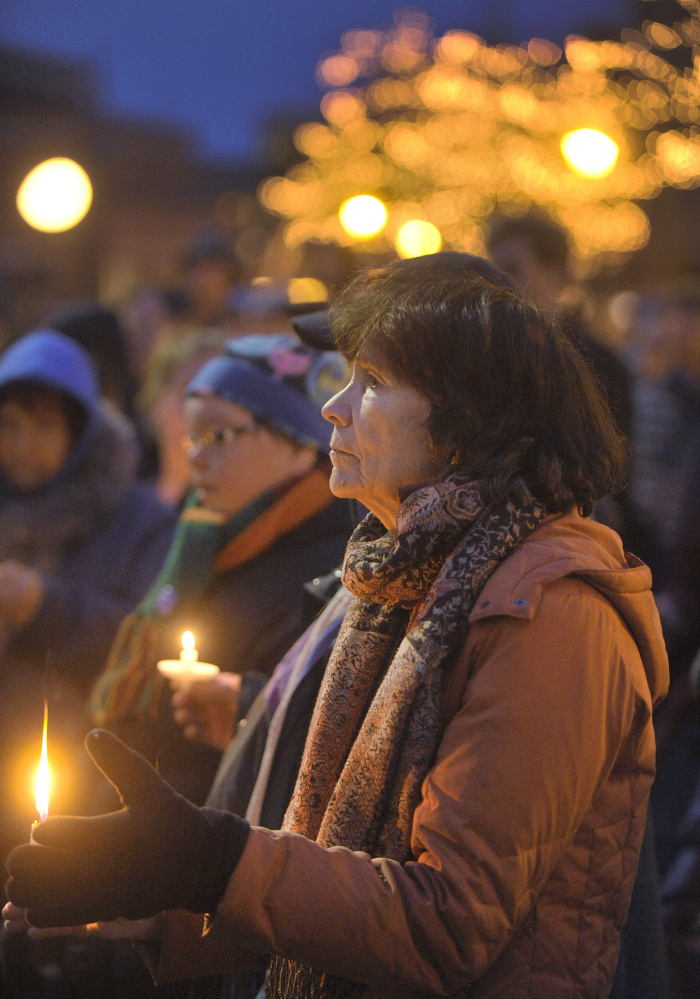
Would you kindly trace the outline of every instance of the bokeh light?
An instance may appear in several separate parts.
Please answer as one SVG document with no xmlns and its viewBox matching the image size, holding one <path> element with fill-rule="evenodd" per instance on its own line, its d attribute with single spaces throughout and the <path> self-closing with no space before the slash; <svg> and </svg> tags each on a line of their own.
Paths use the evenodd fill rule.
<svg viewBox="0 0 700 999">
<path fill-rule="evenodd" d="M 445 247 L 484 255 L 493 213 L 517 217 L 535 209 L 567 228 L 580 275 L 591 275 L 608 262 L 615 263 L 647 243 L 651 226 L 642 205 L 666 187 L 692 188 L 700 185 L 700 0 L 684 0 L 672 30 L 649 20 L 640 31 L 626 27 L 617 41 L 570 36 L 562 48 L 541 37 L 519 45 L 491 45 L 474 33 L 456 29 L 434 39 L 429 16 L 413 8 L 396 8 L 393 25 L 344 33 L 339 51 L 325 55 L 316 75 L 326 92 L 320 104 L 324 121 L 302 124 L 295 132 L 295 144 L 304 158 L 283 176 L 264 179 L 258 193 L 263 206 L 283 219 L 282 236 L 289 249 L 314 241 L 363 250 L 360 240 L 371 238 L 376 252 L 397 251 L 397 235 L 405 224 L 424 220 L 436 228 Z M 381 193 L 381 198 L 357 194 L 358 188 Z"/>
<path fill-rule="evenodd" d="M 287 293 L 289 301 L 292 305 L 303 303 L 319 303 L 327 301 L 328 297 L 328 289 L 324 283 L 318 279 L 313 277 L 296 277 L 289 280 L 287 284 Z"/>
<path fill-rule="evenodd" d="M 397 251 L 400 257 L 405 258 L 415 257 L 438 252 L 442 244 L 441 232 L 431 223 L 426 221 L 413 219 L 403 224 L 398 232 L 395 243 Z"/>
<path fill-rule="evenodd" d="M 572 130 L 565 134 L 561 141 L 561 150 L 564 158 L 571 168 L 582 176 L 594 179 L 600 179 L 610 174 L 615 167 L 619 154 L 619 148 L 613 139 L 599 130 L 587 128 Z"/>
<path fill-rule="evenodd" d="M 35 229 L 46 232 L 61 232 L 74 227 L 84 218 L 92 202 L 92 186 L 86 173 L 80 165 L 67 158 L 56 157 L 45 161 L 36 166 L 24 179 L 17 194 L 17 207 L 24 220 Z"/>
<path fill-rule="evenodd" d="M 387 211 L 384 205 L 378 198 L 368 195 L 357 195 L 346 200 L 340 207 L 339 214 L 341 225 L 348 234 L 359 239 L 365 239 L 374 236 L 382 230 L 386 224 L 387 218 Z"/>
</svg>

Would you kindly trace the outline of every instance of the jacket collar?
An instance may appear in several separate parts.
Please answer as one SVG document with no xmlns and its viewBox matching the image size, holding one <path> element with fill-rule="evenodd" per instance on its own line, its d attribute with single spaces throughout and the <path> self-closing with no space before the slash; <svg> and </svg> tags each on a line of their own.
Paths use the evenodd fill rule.
<svg viewBox="0 0 700 999">
<path fill-rule="evenodd" d="M 668 662 L 660 623 L 651 589 L 651 571 L 635 556 L 624 552 L 619 536 L 604 525 L 583 517 L 573 510 L 565 514 L 548 517 L 538 529 L 526 538 L 486 583 L 469 618 L 470 623 L 496 616 L 508 616 L 527 620 L 534 619 L 545 588 L 562 577 L 575 576 L 593 587 L 611 602 L 631 633 L 640 651 L 654 701 L 658 702 L 665 694 L 668 683 Z"/>
<path fill-rule="evenodd" d="M 559 578 L 575 574 L 605 571 L 615 572 L 628 568 L 619 537 L 609 529 L 580 515 L 573 510 L 566 514 L 549 516 L 537 530 L 527 537 L 486 583 L 470 616 L 470 622 L 497 615 L 505 615 L 527 619 L 534 618 L 544 588 Z M 641 571 L 647 588 L 650 584 L 650 572 L 645 565 Z"/>
</svg>

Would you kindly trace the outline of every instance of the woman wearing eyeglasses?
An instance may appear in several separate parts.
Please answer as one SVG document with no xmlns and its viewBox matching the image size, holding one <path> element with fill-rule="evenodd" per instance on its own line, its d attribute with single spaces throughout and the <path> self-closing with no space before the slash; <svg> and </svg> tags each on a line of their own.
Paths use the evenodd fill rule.
<svg viewBox="0 0 700 999">
<path fill-rule="evenodd" d="M 171 549 L 159 577 L 134 614 L 125 619 L 92 698 L 93 716 L 158 763 L 160 770 L 190 799 L 201 802 L 209 789 L 221 752 L 233 734 L 232 718 L 242 717 L 268 675 L 306 625 L 304 582 L 330 572 L 340 563 L 352 525 L 348 504 L 333 498 L 329 486 L 329 425 L 321 415 L 321 406 L 347 379 L 346 363 L 340 355 L 306 348 L 292 333 L 278 336 L 247 336 L 229 342 L 222 353 L 206 362 L 187 387 L 185 412 L 188 431 L 182 442 L 189 461 L 192 488 Z M 204 689 L 177 692 L 178 721 L 186 720 L 184 740 L 172 718 L 168 684 L 155 669 L 158 659 L 177 657 L 183 631 L 194 633 L 200 659 L 218 664 L 223 672 Z M 218 715 L 203 711 L 199 725 L 196 696 L 221 705 Z"/>
</svg>

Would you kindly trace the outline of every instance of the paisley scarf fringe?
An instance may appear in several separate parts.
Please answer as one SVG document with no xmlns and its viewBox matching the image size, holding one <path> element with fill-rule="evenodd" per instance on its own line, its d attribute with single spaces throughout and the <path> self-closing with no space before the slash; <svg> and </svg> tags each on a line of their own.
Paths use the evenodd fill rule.
<svg viewBox="0 0 700 999">
<path fill-rule="evenodd" d="M 270 973 L 266 983 L 266 994 L 269 999 L 276 996 L 283 996 L 287 999 L 359 999 L 365 987 L 346 979 L 307 967 L 299 963 L 275 956 L 271 962 Z"/>
</svg>

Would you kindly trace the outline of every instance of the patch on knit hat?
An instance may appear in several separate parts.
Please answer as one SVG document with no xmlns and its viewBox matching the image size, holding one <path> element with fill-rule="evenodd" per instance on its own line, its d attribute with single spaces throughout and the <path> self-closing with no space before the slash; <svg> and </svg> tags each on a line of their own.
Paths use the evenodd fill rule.
<svg viewBox="0 0 700 999">
<path fill-rule="evenodd" d="M 331 398 L 345 387 L 350 377 L 350 367 L 346 358 L 337 352 L 321 352 L 307 373 L 305 379 L 306 395 L 321 407 Z"/>
<path fill-rule="evenodd" d="M 328 449 L 332 426 L 321 416 L 321 407 L 346 384 L 350 376 L 350 365 L 339 352 L 317 350 L 304 344 L 294 333 L 284 333 L 275 335 L 251 334 L 227 341 L 223 353 L 207 362 L 191 381 L 186 390 L 188 395 L 207 389 L 249 410 L 257 418 L 275 425 L 284 433 L 303 444 Z"/>
<path fill-rule="evenodd" d="M 302 343 L 296 335 L 290 334 L 267 335 L 250 334 L 228 342 L 226 346 L 227 355 L 244 359 L 254 364 L 277 381 L 282 381 L 308 397 L 313 402 L 320 407 L 345 386 L 350 376 L 350 367 L 343 355 L 334 351 L 319 351 Z"/>
</svg>

